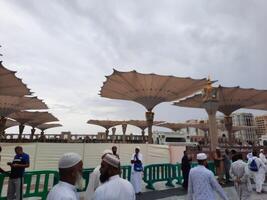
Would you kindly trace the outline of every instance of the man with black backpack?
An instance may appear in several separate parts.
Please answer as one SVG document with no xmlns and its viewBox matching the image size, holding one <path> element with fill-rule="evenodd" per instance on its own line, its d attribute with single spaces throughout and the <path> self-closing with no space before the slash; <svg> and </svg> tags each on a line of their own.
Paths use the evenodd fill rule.
<svg viewBox="0 0 267 200">
<path fill-rule="evenodd" d="M 262 191 L 262 187 L 264 183 L 265 179 L 265 173 L 266 167 L 265 165 L 259 157 L 258 159 L 258 152 L 255 150 L 254 149 L 252 153 L 253 157 L 248 160 L 248 167 L 252 174 L 252 176 L 256 185 L 256 191 L 257 193 L 261 193 Z"/>
<path fill-rule="evenodd" d="M 132 167 L 131 182 L 134 188 L 136 194 L 139 195 L 141 194 L 142 176 L 143 168 L 143 162 L 142 164 L 143 157 L 141 153 L 140 152 L 140 148 L 138 145 L 135 149 L 135 153 L 133 154 L 131 159 Z"/>
</svg>

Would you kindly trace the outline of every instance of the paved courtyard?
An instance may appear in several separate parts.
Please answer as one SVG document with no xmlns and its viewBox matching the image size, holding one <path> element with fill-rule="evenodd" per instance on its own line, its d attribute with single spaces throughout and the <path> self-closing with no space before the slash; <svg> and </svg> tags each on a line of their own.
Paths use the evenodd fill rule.
<svg viewBox="0 0 267 200">
<path fill-rule="evenodd" d="M 165 185 L 157 185 L 157 189 L 160 189 L 156 191 L 148 191 L 144 192 L 141 196 L 137 197 L 137 200 L 182 200 L 186 200 L 186 194 L 182 188 L 180 187 L 169 189 L 167 189 L 163 186 Z M 255 191 L 252 192 L 252 196 L 251 200 L 267 200 L 267 183 L 265 183 L 264 186 L 264 193 L 259 195 Z M 228 196 L 229 200 L 238 200 L 236 193 L 233 186 L 228 186 L 224 188 L 224 189 Z M 255 190 L 255 185 L 253 185 L 254 190 Z M 220 200 L 219 196 L 218 199 L 219 200 Z"/>
</svg>

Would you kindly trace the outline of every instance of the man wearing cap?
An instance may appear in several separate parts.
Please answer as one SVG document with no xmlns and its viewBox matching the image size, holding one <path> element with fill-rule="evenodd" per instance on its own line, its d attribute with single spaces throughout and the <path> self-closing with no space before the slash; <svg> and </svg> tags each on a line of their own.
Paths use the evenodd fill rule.
<svg viewBox="0 0 267 200">
<path fill-rule="evenodd" d="M 134 188 L 136 194 L 141 194 L 142 176 L 143 169 L 142 165 L 143 157 L 141 153 L 140 152 L 140 148 L 138 145 L 135 149 L 135 152 L 132 156 L 131 161 L 132 165 L 131 176 L 131 182 Z"/>
<path fill-rule="evenodd" d="M 77 188 L 81 189 L 82 183 L 82 171 L 83 163 L 80 155 L 76 153 L 66 153 L 60 158 L 58 166 L 59 170 L 59 175 L 60 179 L 59 183 L 52 188 L 48 195 L 47 200 L 79 200 L 79 195 L 77 191 Z"/>
<path fill-rule="evenodd" d="M 100 169 L 101 165 L 97 166 L 94 170 L 89 176 L 89 181 L 85 194 L 85 199 L 88 200 L 92 200 L 94 196 L 95 192 L 96 189 L 101 185 L 100 178 Z M 105 149 L 102 155 L 102 160 L 103 158 L 106 154 L 112 154 L 112 151 L 110 149 L 106 149 L 106 151 Z"/>
<path fill-rule="evenodd" d="M 189 200 L 216 200 L 216 199 L 215 190 L 223 200 L 228 200 L 228 199 L 224 191 L 215 178 L 212 172 L 205 167 L 207 163 L 207 155 L 204 153 L 199 153 L 198 155 L 197 153 L 198 166 L 190 170 L 189 177 L 188 193 L 187 198 Z"/>
<path fill-rule="evenodd" d="M 106 154 L 103 158 L 101 163 L 100 174 L 101 172 L 100 179 L 100 180 L 102 184 L 96 189 L 95 193 L 94 200 L 135 200 L 135 195 L 134 190 L 132 186 L 127 180 L 120 178 L 120 163 L 119 159 L 115 156 L 110 154 Z"/>
</svg>

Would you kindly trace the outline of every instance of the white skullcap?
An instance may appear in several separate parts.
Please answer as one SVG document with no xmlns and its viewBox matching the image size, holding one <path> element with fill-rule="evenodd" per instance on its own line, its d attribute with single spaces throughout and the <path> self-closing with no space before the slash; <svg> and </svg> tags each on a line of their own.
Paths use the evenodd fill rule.
<svg viewBox="0 0 267 200">
<path fill-rule="evenodd" d="M 217 151 L 218 150 L 222 149 L 220 147 L 216 147 Z"/>
<path fill-rule="evenodd" d="M 107 149 L 103 151 L 102 155 L 109 154 L 113 154 L 113 152 L 109 149 Z"/>
<path fill-rule="evenodd" d="M 253 154 L 252 153 L 248 153 L 247 155 L 247 159 L 249 159 L 253 157 Z"/>
<path fill-rule="evenodd" d="M 135 148 L 140 150 L 140 146 L 136 146 Z"/>
<path fill-rule="evenodd" d="M 120 162 L 118 158 L 114 155 L 112 154 L 106 154 L 103 158 L 102 160 L 112 166 L 116 168 L 119 168 L 120 166 Z"/>
<path fill-rule="evenodd" d="M 198 153 L 197 156 L 197 160 L 206 160 L 207 159 L 207 155 L 204 153 Z"/>
<path fill-rule="evenodd" d="M 80 162 L 81 160 L 82 162 L 81 156 L 79 154 L 70 152 L 71 153 L 66 153 L 61 157 L 59 161 L 58 166 L 61 169 L 65 169 L 70 168 L 74 166 Z"/>
<path fill-rule="evenodd" d="M 260 149 L 260 152 L 264 152 L 264 149 Z"/>
</svg>

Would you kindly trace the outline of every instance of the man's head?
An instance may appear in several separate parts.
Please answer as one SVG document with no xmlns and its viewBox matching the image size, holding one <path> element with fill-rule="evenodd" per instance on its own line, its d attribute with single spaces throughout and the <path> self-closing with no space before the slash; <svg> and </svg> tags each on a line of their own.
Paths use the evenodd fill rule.
<svg viewBox="0 0 267 200">
<path fill-rule="evenodd" d="M 58 166 L 59 170 L 59 174 L 61 182 L 62 181 L 67 182 L 80 188 L 82 185 L 82 175 L 83 163 L 80 155 L 76 153 L 66 153 L 60 158 Z"/>
<path fill-rule="evenodd" d="M 260 153 L 264 153 L 264 149 L 260 149 Z"/>
<path fill-rule="evenodd" d="M 18 156 L 19 155 L 23 154 L 23 148 L 20 146 L 16 146 L 15 148 L 15 152 Z"/>
<path fill-rule="evenodd" d="M 135 151 L 135 152 L 137 155 L 140 151 L 140 147 L 138 146 L 136 146 Z"/>
<path fill-rule="evenodd" d="M 235 160 L 243 160 L 243 155 L 240 153 L 239 153 L 235 155 Z"/>
<path fill-rule="evenodd" d="M 252 155 L 258 157 L 258 152 L 255 148 L 252 153 Z"/>
<path fill-rule="evenodd" d="M 112 149 L 113 154 L 116 155 L 117 153 L 117 147 L 115 146 L 113 146 Z"/>
<path fill-rule="evenodd" d="M 226 148 L 225 150 L 225 154 L 228 155 L 229 155 L 230 151 L 229 153 L 229 149 Z"/>
<path fill-rule="evenodd" d="M 199 165 L 207 165 L 207 155 L 204 153 L 198 153 L 197 156 L 197 160 Z"/>
<path fill-rule="evenodd" d="M 233 155 L 237 153 L 236 150 L 232 149 L 231 152 L 232 156 Z"/>
<path fill-rule="evenodd" d="M 185 157 L 187 155 L 187 151 L 185 149 L 184 153 Z"/>
<path fill-rule="evenodd" d="M 120 174 L 120 162 L 118 158 L 114 155 L 108 154 L 106 154 L 102 159 L 100 171 L 100 179 L 101 183 L 108 181 L 111 176 L 118 175 Z"/>
<path fill-rule="evenodd" d="M 101 159 L 103 159 L 106 154 L 113 154 L 113 152 L 109 149 L 107 149 L 103 151 Z"/>
</svg>

